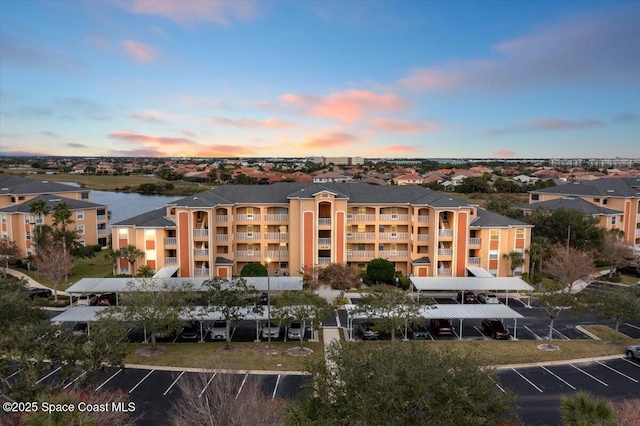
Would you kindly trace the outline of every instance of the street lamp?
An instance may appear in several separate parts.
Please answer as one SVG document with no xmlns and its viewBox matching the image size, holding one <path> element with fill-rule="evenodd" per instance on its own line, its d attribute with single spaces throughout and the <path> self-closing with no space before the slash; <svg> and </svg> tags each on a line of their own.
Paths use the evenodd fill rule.
<svg viewBox="0 0 640 426">
<path fill-rule="evenodd" d="M 271 350 L 271 336 L 272 332 L 271 327 L 271 315 L 270 308 L 271 304 L 270 297 L 270 276 L 269 272 L 271 260 L 272 259 L 268 257 L 266 260 L 267 266 L 267 315 L 268 317 L 267 322 L 268 334 L 267 332 L 268 338 L 268 350 Z"/>
</svg>

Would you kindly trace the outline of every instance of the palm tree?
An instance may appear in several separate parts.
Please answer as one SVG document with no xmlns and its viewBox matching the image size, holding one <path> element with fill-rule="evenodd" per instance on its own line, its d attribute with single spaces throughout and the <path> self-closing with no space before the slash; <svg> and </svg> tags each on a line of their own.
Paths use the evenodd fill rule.
<svg viewBox="0 0 640 426">
<path fill-rule="evenodd" d="M 104 252 L 104 256 L 106 260 L 107 259 L 111 260 L 112 264 L 112 268 L 114 277 L 116 276 L 117 271 L 116 271 L 118 260 L 122 258 L 121 251 L 119 250 L 114 250 L 110 247 Z"/>
<path fill-rule="evenodd" d="M 512 276 L 515 275 L 515 271 L 518 267 L 522 266 L 525 262 L 524 257 L 524 253 L 516 251 L 513 251 L 507 254 L 503 254 L 503 258 L 509 260 L 510 260 L 510 265 Z"/>
<path fill-rule="evenodd" d="M 587 393 L 582 391 L 576 393 L 573 397 L 564 395 L 561 399 L 561 413 L 564 425 L 569 426 L 614 425 L 616 420 L 616 415 L 612 407 L 606 399 L 594 397 Z"/>
<path fill-rule="evenodd" d="M 54 209 L 53 216 L 53 225 L 58 228 L 58 231 L 62 241 L 64 254 L 67 252 L 67 226 L 75 222 L 71 218 L 72 214 L 68 204 L 64 202 L 60 202 Z M 65 271 L 65 284 L 67 281 L 68 276 Z"/>
<path fill-rule="evenodd" d="M 130 264 L 130 272 L 133 277 L 135 270 L 134 265 L 137 259 L 141 257 L 144 257 L 145 253 L 137 248 L 135 245 L 130 244 L 125 247 L 120 249 L 120 257 L 125 258 Z"/>
<path fill-rule="evenodd" d="M 31 204 L 29 210 L 36 218 L 35 222 L 34 235 L 34 244 L 37 251 L 38 245 L 38 240 L 37 236 L 40 231 L 40 229 L 44 222 L 44 218 L 49 214 L 50 210 L 46 203 L 43 199 L 41 199 L 36 201 Z"/>
<path fill-rule="evenodd" d="M 143 265 L 139 266 L 135 274 L 139 277 L 151 277 L 154 275 L 154 271 L 150 266 L 146 265 Z"/>
</svg>

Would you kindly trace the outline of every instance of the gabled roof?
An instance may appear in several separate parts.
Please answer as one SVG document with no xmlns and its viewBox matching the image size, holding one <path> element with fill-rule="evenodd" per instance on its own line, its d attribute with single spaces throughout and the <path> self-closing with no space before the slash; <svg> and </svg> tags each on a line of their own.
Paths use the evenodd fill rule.
<svg viewBox="0 0 640 426">
<path fill-rule="evenodd" d="M 120 225 L 156 228 L 160 228 L 175 227 L 176 225 L 174 221 L 166 216 L 166 207 L 163 207 L 126 219 L 112 225 L 116 226 Z"/>
<path fill-rule="evenodd" d="M 16 195 L 39 194 L 51 193 L 72 192 L 78 192 L 83 190 L 77 187 L 56 182 L 51 182 L 44 180 L 31 179 L 18 176 L 4 175 L 0 175 L 0 195 Z"/>
<path fill-rule="evenodd" d="M 65 198 L 56 195 L 44 194 L 20 204 L 12 205 L 1 208 L 0 212 L 9 213 L 30 213 L 31 205 L 41 200 L 45 202 L 50 211 L 55 210 L 56 206 L 65 202 L 71 211 L 98 208 L 107 208 L 107 206 L 102 204 L 98 204 L 86 201 Z"/>
<path fill-rule="evenodd" d="M 490 227 L 493 228 L 518 227 L 518 228 L 525 227 L 533 227 L 533 225 L 504 216 L 498 214 L 482 208 L 477 208 L 477 216 L 470 224 L 471 228 L 485 227 L 484 228 Z"/>
<path fill-rule="evenodd" d="M 518 207 L 519 209 L 527 211 L 533 211 L 539 209 L 546 211 L 553 211 L 561 209 L 568 210 L 576 210 L 586 215 L 594 216 L 597 215 L 619 215 L 624 213 L 617 210 L 602 207 L 584 200 L 582 198 L 566 197 L 540 202 L 532 203 Z"/>
<path fill-rule="evenodd" d="M 605 178 L 588 181 L 582 181 L 531 191 L 531 193 L 561 194 L 579 196 L 604 197 L 640 197 L 640 178 Z"/>
</svg>

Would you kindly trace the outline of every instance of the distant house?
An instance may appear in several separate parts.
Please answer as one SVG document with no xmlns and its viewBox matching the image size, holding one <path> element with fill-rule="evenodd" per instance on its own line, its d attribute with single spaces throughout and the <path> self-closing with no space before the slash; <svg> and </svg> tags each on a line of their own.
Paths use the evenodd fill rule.
<svg viewBox="0 0 640 426">
<path fill-rule="evenodd" d="M 351 177 L 343 173 L 335 172 L 328 172 L 322 173 L 317 175 L 313 177 L 313 183 L 326 183 L 341 182 L 345 182 L 352 179 Z"/>
<path fill-rule="evenodd" d="M 420 175 L 413 173 L 409 174 L 405 174 L 397 177 L 392 180 L 398 185 L 418 185 L 422 184 L 423 179 Z"/>
</svg>

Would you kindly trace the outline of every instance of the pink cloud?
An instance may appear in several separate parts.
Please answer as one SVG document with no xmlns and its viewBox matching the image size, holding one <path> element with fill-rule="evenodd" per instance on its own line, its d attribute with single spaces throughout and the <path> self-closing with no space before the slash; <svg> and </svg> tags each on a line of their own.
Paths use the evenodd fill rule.
<svg viewBox="0 0 640 426">
<path fill-rule="evenodd" d="M 150 46 L 136 41 L 130 40 L 123 40 L 122 43 L 125 49 L 126 53 L 130 56 L 136 61 L 140 63 L 149 63 L 155 61 L 158 54 L 157 50 Z"/>
<path fill-rule="evenodd" d="M 455 86 L 456 82 L 456 76 L 441 70 L 429 69 L 418 69 L 409 73 L 407 77 L 400 79 L 399 83 L 403 86 L 416 90 L 424 91 L 438 89 L 449 89 Z"/>
<path fill-rule="evenodd" d="M 516 157 L 517 154 L 515 152 L 505 149 L 494 150 L 494 155 L 501 158 L 511 158 Z"/>
<path fill-rule="evenodd" d="M 274 118 L 269 118 L 265 120 L 237 119 L 232 119 L 224 117 L 218 117 L 207 119 L 205 121 L 212 124 L 221 125 L 225 125 L 240 128 L 267 128 L 272 129 L 288 127 L 292 125 L 291 123 Z"/>
<path fill-rule="evenodd" d="M 281 96 L 280 99 L 287 104 L 297 106 L 302 108 L 311 115 L 329 118 L 337 119 L 341 121 L 350 123 L 359 120 L 362 116 L 380 113 L 397 112 L 406 109 L 408 105 L 408 101 L 393 93 L 389 92 L 381 94 L 377 94 L 369 91 L 350 90 L 345 92 L 336 92 L 324 97 L 308 95 L 299 95 L 288 93 Z"/>
<path fill-rule="evenodd" d="M 130 118 L 140 121 L 148 123 L 164 123 L 167 121 L 171 120 L 172 117 L 159 111 L 152 110 L 148 110 L 143 112 L 130 115 Z"/>
<path fill-rule="evenodd" d="M 136 14 L 157 15 L 181 25 L 187 25 L 210 22 L 229 27 L 233 21 L 248 21 L 254 19 L 257 14 L 257 2 L 253 0 L 199 0 L 189 1 L 167 0 L 137 0 L 121 2 L 121 5 L 129 11 Z"/>
<path fill-rule="evenodd" d="M 338 148 L 351 145 L 358 139 L 355 135 L 339 132 L 325 132 L 323 135 L 319 136 L 308 137 L 299 145 L 308 149 L 325 149 Z"/>
<path fill-rule="evenodd" d="M 511 126 L 487 129 L 484 133 L 488 135 L 495 136 L 514 133 L 537 131 L 570 131 L 605 126 L 605 123 L 599 120 L 592 119 L 574 120 L 568 120 L 556 118 L 539 118 Z"/>
<path fill-rule="evenodd" d="M 438 125 L 432 122 L 425 122 L 415 123 L 408 121 L 402 120 L 377 119 L 372 121 L 372 125 L 376 128 L 383 131 L 398 133 L 433 133 L 440 130 Z"/>
</svg>

